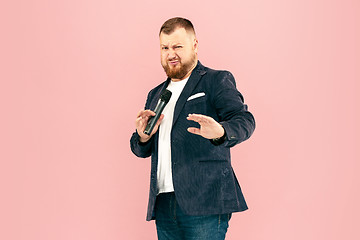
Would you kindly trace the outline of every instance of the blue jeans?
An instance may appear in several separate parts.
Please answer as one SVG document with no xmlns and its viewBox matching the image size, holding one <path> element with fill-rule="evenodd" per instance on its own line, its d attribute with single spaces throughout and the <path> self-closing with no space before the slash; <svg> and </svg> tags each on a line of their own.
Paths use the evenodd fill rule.
<svg viewBox="0 0 360 240">
<path fill-rule="evenodd" d="M 173 193 L 163 193 L 158 195 L 156 200 L 155 211 L 157 234 L 159 240 L 224 240 L 227 230 L 229 221 L 231 217 L 231 213 L 227 214 L 196 216 L 190 216 L 183 213 L 175 198 L 175 194 Z"/>
</svg>

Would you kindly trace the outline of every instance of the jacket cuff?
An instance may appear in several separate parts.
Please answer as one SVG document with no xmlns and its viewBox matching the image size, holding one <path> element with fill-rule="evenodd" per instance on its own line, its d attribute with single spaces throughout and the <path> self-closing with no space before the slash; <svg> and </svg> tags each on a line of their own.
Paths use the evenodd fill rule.
<svg viewBox="0 0 360 240">
<path fill-rule="evenodd" d="M 226 121 L 223 122 L 220 122 L 220 123 L 223 127 L 226 133 L 224 146 L 227 147 L 231 147 L 237 144 L 238 142 L 238 138 L 236 132 L 235 133 Z"/>
<path fill-rule="evenodd" d="M 223 136 L 218 138 L 212 139 L 210 139 L 210 141 L 213 145 L 218 146 L 224 143 L 226 139 L 226 131 L 224 127 L 224 132 Z"/>
<path fill-rule="evenodd" d="M 152 138 L 151 138 L 146 142 L 142 142 L 140 141 L 140 137 L 137 131 L 136 132 L 135 137 L 135 141 L 139 144 L 137 145 L 144 146 L 150 145 L 149 144 L 151 141 L 152 143 Z"/>
</svg>

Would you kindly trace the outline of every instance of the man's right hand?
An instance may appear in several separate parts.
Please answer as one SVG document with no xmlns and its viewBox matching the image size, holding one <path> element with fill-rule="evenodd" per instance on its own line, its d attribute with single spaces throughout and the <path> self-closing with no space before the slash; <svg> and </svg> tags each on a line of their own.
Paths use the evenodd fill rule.
<svg viewBox="0 0 360 240">
<path fill-rule="evenodd" d="M 150 110 L 140 110 L 135 121 L 135 123 L 138 135 L 140 136 L 140 142 L 146 142 L 156 133 L 161 122 L 164 117 L 164 116 L 162 113 L 158 120 L 153 130 L 150 135 L 145 134 L 144 131 L 150 118 L 151 117 L 155 116 L 155 112 L 154 112 Z"/>
</svg>

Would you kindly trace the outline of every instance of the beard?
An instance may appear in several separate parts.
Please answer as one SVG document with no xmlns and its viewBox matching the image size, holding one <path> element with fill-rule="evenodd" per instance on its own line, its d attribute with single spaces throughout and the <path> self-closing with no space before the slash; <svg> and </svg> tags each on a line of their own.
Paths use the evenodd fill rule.
<svg viewBox="0 0 360 240">
<path fill-rule="evenodd" d="M 167 76 L 172 79 L 181 79 L 187 75 L 187 74 L 195 64 L 195 54 L 193 54 L 190 60 L 186 62 L 182 63 L 181 60 L 182 59 L 179 59 L 179 63 L 177 66 L 170 68 L 168 61 L 164 64 L 162 64 L 162 65 Z"/>
</svg>

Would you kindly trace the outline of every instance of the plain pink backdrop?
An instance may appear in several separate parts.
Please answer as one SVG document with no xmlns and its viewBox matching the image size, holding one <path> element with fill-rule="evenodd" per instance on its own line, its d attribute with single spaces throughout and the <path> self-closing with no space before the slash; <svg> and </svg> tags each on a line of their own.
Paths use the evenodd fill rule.
<svg viewBox="0 0 360 240">
<path fill-rule="evenodd" d="M 228 234 L 228 240 L 319 240 L 360 239 L 359 225 L 360 219 L 359 165 L 360 155 L 360 95 L 360 4 L 359 0 L 190 1 L 153 1 L 77 0 L 47 1 L 43 0 L 23 1 L 14 0 L 0 2 L 0 191 L 0 239 L 13 240 L 150 240 L 156 238 L 154 222 L 145 222 L 149 181 L 150 159 L 137 159 L 130 151 L 129 142 L 137 112 L 144 106 L 147 92 L 166 78 L 160 64 L 158 33 L 161 24 L 170 17 L 181 16 L 188 18 L 194 23 L 199 41 L 199 58 L 204 65 L 217 69 L 226 69 L 234 74 L 237 84 L 257 122 L 257 128 L 251 139 L 232 149 L 233 166 L 240 182 L 250 209 L 233 215 Z"/>
</svg>

